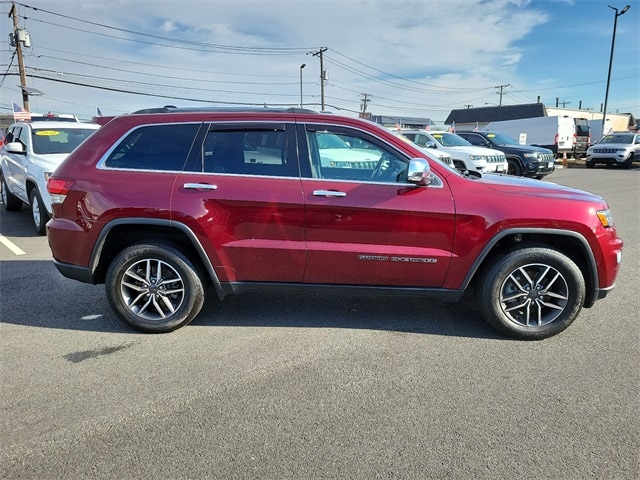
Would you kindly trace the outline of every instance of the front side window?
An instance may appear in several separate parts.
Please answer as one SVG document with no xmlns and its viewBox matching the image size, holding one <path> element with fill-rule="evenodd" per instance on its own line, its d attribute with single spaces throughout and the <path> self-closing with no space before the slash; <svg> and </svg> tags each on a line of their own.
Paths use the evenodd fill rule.
<svg viewBox="0 0 640 480">
<path fill-rule="evenodd" d="M 149 125 L 133 130 L 118 144 L 104 162 L 106 167 L 132 169 L 170 171 L 181 171 L 189 154 L 200 124 L 173 124 L 169 125 Z"/>
<path fill-rule="evenodd" d="M 308 145 L 313 177 L 324 179 L 383 182 L 402 182 L 407 180 L 402 178 L 403 172 L 406 177 L 407 161 L 387 147 L 380 144 L 358 132 L 327 128 L 318 129 L 314 128 L 307 129 L 307 141 Z"/>
</svg>

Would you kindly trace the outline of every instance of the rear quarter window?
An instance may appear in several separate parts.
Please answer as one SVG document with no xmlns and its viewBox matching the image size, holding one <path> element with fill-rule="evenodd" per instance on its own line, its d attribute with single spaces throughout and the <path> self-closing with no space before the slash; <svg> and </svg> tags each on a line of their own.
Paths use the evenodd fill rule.
<svg viewBox="0 0 640 480">
<path fill-rule="evenodd" d="M 144 170 L 182 171 L 199 128 L 201 124 L 171 124 L 169 125 L 149 125 L 138 128 L 129 133 L 113 150 L 104 162 L 105 167 Z"/>
</svg>

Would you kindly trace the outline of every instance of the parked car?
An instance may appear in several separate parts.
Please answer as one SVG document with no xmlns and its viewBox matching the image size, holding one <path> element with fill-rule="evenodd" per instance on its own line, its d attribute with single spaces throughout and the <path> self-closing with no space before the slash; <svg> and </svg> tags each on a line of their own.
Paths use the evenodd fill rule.
<svg viewBox="0 0 640 480">
<path fill-rule="evenodd" d="M 51 200 L 46 187 L 46 181 L 55 169 L 73 149 L 98 129 L 99 125 L 74 122 L 70 120 L 59 122 L 44 120 L 46 121 L 22 122 L 14 123 L 7 129 L 5 142 L 0 151 L 0 181 L 2 198 L 5 210 L 12 211 L 21 209 L 23 202 L 30 206 L 36 231 L 40 234 L 46 234 L 45 226 L 51 215 Z"/>
<path fill-rule="evenodd" d="M 624 168 L 631 168 L 633 162 L 640 162 L 640 133 L 624 132 L 617 132 L 603 136 L 598 143 L 592 146 L 587 150 L 586 163 L 586 168 L 593 168 L 597 163 L 608 165 L 618 165 Z"/>
<path fill-rule="evenodd" d="M 255 111 L 173 109 L 163 113 L 124 115 L 111 120 L 68 156 L 47 182 L 55 213 L 47 226 L 49 243 L 56 268 L 66 277 L 91 284 L 105 284 L 107 299 L 119 318 L 143 332 L 169 332 L 190 323 L 202 308 L 208 286 L 221 298 L 247 291 L 271 291 L 433 296 L 455 302 L 474 288 L 480 312 L 499 331 L 520 339 L 539 339 L 558 334 L 574 321 L 582 307 L 590 307 L 613 288 L 621 259 L 622 241 L 618 238 L 607 203 L 597 195 L 537 180 L 504 175 L 462 174 L 372 122 L 333 115 L 263 108 Z M 335 135 L 376 162 L 363 163 L 359 154 L 326 163 L 321 149 L 327 134 Z"/>
<path fill-rule="evenodd" d="M 478 131 L 464 130 L 455 132 L 467 141 L 476 146 L 489 148 L 501 151 L 505 154 L 508 164 L 508 169 L 507 173 L 517 176 L 526 176 L 541 179 L 555 170 L 555 160 L 553 152 L 548 149 L 520 144 L 514 139 L 501 133 L 490 131 Z"/>
<path fill-rule="evenodd" d="M 453 168 L 454 168 L 453 160 L 449 154 L 441 150 L 430 148 L 426 148 L 420 147 L 426 154 L 436 158 L 440 161 Z M 415 145 L 417 145 L 408 138 L 404 136 L 397 130 L 390 130 L 392 133 L 400 138 L 404 141 L 412 143 Z"/>
<path fill-rule="evenodd" d="M 500 151 L 482 148 L 474 146 L 466 140 L 454 133 L 441 131 L 411 130 L 404 130 L 400 133 L 422 148 L 433 149 L 447 153 L 451 156 L 455 167 L 461 171 L 475 170 L 482 173 L 506 173 L 508 169 L 508 165 L 505 154 Z"/>
</svg>

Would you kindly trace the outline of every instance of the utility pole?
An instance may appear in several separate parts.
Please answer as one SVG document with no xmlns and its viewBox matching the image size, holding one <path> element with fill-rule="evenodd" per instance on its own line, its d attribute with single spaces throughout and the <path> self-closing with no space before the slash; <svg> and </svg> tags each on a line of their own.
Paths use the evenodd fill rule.
<svg viewBox="0 0 640 480">
<path fill-rule="evenodd" d="M 366 93 L 362 93 L 363 97 L 362 104 L 361 118 L 366 118 L 366 112 L 368 103 L 370 100 L 370 98 L 368 94 Z"/>
<path fill-rule="evenodd" d="M 320 74 L 321 96 L 321 111 L 325 111 L 324 92 L 324 83 L 326 79 L 326 72 L 324 71 L 323 60 L 323 54 L 327 49 L 327 47 L 322 47 L 318 52 L 312 52 L 313 56 L 319 56 L 320 62 Z"/>
<path fill-rule="evenodd" d="M 22 36 L 18 21 L 18 17 L 15 5 L 13 3 L 8 15 L 8 16 L 13 18 L 14 36 L 15 40 L 21 86 L 23 103 L 23 107 L 26 112 L 30 111 L 29 104 L 29 96 L 27 90 L 26 76 L 24 66 L 22 50 Z"/>
<path fill-rule="evenodd" d="M 493 87 L 499 89 L 499 95 L 500 97 L 499 102 L 499 106 L 503 105 L 502 104 L 503 89 L 510 86 L 510 84 L 506 84 L 504 85 L 500 85 Z"/>
</svg>

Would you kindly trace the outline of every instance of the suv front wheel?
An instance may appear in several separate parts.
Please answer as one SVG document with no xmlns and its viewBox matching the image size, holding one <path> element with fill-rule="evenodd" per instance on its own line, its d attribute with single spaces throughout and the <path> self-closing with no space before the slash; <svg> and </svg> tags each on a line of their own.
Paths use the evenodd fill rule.
<svg viewBox="0 0 640 480">
<path fill-rule="evenodd" d="M 32 214 L 32 217 L 36 231 L 40 235 L 46 235 L 46 224 L 50 218 L 45 206 L 44 205 L 40 195 L 36 187 L 30 192 L 30 206 Z"/>
<path fill-rule="evenodd" d="M 105 284 L 108 301 L 115 312 L 123 321 L 142 332 L 157 333 L 170 332 L 187 324 L 195 318 L 200 311 L 204 302 L 204 289 L 203 282 L 191 261 L 171 245 L 158 242 L 132 245 L 121 252 L 114 258 L 108 270 Z"/>
<path fill-rule="evenodd" d="M 585 296 L 585 282 L 581 271 L 573 261 L 559 251 L 541 246 L 529 246 L 516 248 L 495 259 L 484 271 L 479 280 L 477 294 L 481 313 L 487 322 L 501 332 L 512 337 L 525 340 L 538 340 L 553 336 L 564 330 L 574 321 L 582 307 Z"/>
</svg>

